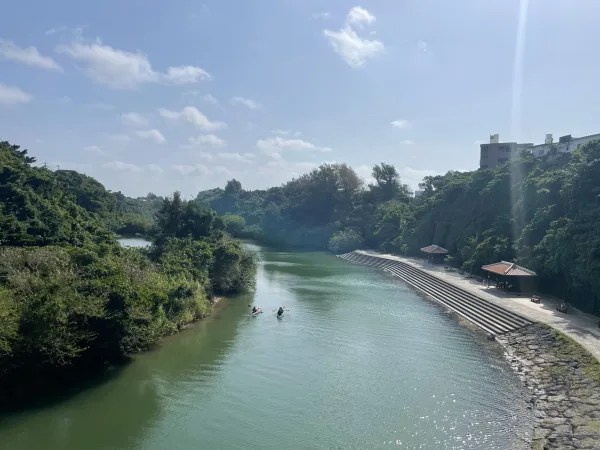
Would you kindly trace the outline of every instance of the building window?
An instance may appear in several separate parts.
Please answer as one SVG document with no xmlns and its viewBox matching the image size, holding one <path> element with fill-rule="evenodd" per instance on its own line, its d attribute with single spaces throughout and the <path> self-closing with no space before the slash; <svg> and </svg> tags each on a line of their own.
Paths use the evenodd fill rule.
<svg viewBox="0 0 600 450">
<path fill-rule="evenodd" d="M 488 165 L 481 165 L 480 168 L 483 169 L 488 169 Z"/>
<path fill-rule="evenodd" d="M 508 158 L 499 158 L 498 161 L 499 164 L 502 164 L 508 161 Z"/>
<path fill-rule="evenodd" d="M 483 158 L 487 158 L 488 156 L 488 148 L 484 148 L 482 149 L 481 150 L 481 157 Z"/>
</svg>

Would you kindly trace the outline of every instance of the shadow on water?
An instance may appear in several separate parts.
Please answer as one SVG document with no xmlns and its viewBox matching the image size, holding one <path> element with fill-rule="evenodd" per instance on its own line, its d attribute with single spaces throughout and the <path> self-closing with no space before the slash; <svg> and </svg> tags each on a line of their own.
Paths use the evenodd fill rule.
<svg viewBox="0 0 600 450">
<path fill-rule="evenodd" d="M 142 441 L 168 411 L 172 398 L 179 397 L 189 389 L 190 385 L 209 382 L 211 378 L 219 376 L 224 362 L 236 339 L 238 328 L 247 312 L 246 303 L 252 301 L 252 295 L 244 295 L 229 300 L 225 299 L 218 304 L 213 315 L 194 324 L 179 334 L 164 339 L 156 349 L 133 357 L 129 363 L 114 367 L 95 379 L 77 383 L 76 387 L 48 397 L 18 411 L 13 410 L 11 414 L 5 413 L 0 416 L 0 447 L 18 450 L 24 449 L 68 450 L 143 449 Z"/>
</svg>

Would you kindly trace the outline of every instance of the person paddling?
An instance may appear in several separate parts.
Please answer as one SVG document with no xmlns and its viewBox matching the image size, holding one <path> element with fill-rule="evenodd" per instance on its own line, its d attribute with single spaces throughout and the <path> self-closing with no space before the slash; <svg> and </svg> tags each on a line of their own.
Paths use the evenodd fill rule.
<svg viewBox="0 0 600 450">
<path fill-rule="evenodd" d="M 260 310 L 255 306 L 253 306 L 252 309 L 252 314 L 254 314 L 258 312 Z"/>
<path fill-rule="evenodd" d="M 283 315 L 284 311 L 284 308 L 286 307 L 282 307 L 280 306 L 278 311 L 277 312 L 277 316 L 280 317 Z"/>
</svg>

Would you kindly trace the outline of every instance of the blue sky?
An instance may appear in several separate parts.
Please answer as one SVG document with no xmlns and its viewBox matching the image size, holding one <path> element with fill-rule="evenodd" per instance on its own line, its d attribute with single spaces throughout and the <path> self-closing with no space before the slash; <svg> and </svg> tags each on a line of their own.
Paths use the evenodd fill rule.
<svg viewBox="0 0 600 450">
<path fill-rule="evenodd" d="M 326 161 L 348 162 L 365 178 L 373 164 L 383 161 L 397 165 L 404 181 L 414 188 L 424 175 L 478 167 L 478 144 L 497 132 L 503 140 L 541 143 L 545 133 L 582 135 L 600 132 L 596 107 L 600 103 L 598 51 L 600 4 L 597 0 L 405 0 L 401 1 L 231 0 L 208 1 L 106 0 L 102 2 L 9 0 L 4 3 L 0 47 L 0 138 L 29 149 L 41 163 L 80 170 L 97 178 L 109 188 L 131 195 L 166 194 L 178 189 L 188 196 L 202 189 L 224 185 L 227 179 L 238 178 L 246 189 L 278 185 Z M 522 27 L 521 53 L 517 51 L 520 10 Z"/>
</svg>

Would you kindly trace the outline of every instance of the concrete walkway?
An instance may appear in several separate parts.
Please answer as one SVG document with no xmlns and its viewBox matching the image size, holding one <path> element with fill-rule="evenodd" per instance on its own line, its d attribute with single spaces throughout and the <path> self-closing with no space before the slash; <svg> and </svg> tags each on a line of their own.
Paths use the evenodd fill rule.
<svg viewBox="0 0 600 450">
<path fill-rule="evenodd" d="M 580 344 L 600 361 L 600 331 L 598 327 L 599 318 L 582 312 L 570 306 L 568 315 L 555 311 L 561 300 L 552 297 L 542 296 L 541 304 L 532 303 L 529 296 L 519 296 L 513 293 L 505 293 L 495 288 L 495 284 L 487 288 L 487 282 L 477 282 L 475 278 L 468 279 L 465 275 L 460 275 L 455 271 L 447 271 L 442 266 L 430 264 L 423 260 L 412 258 L 406 258 L 370 251 L 356 251 L 360 253 L 400 261 L 411 265 L 471 293 L 523 316 L 530 320 L 547 324 L 569 336 Z"/>
</svg>

